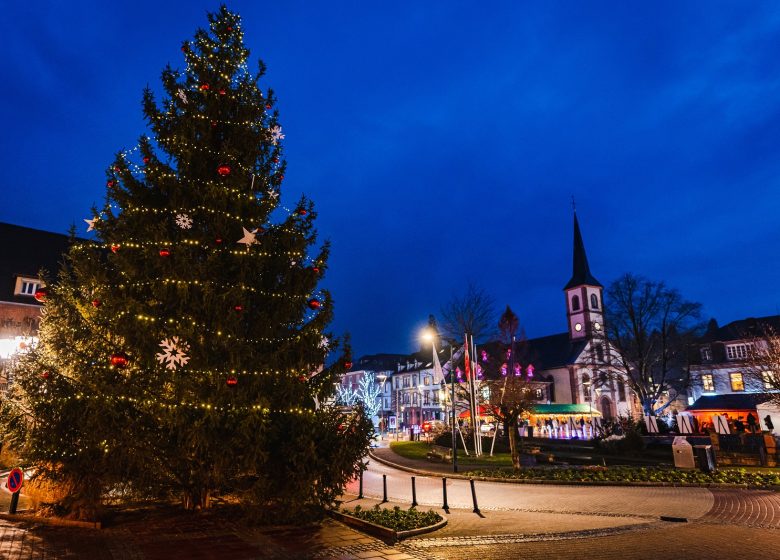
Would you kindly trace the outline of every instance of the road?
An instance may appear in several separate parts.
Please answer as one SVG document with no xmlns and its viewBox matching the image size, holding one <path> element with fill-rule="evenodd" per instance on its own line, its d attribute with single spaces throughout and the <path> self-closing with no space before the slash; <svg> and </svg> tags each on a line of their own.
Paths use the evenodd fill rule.
<svg viewBox="0 0 780 560">
<path fill-rule="evenodd" d="M 702 488 L 538 485 L 484 482 L 476 481 L 475 488 L 480 510 L 488 510 L 609 516 L 656 520 L 663 516 L 693 519 L 701 518 L 714 507 L 714 495 L 709 489 Z M 382 499 L 383 493 L 383 480 L 382 475 L 386 475 L 388 499 L 392 501 L 412 504 L 411 474 L 369 459 L 368 469 L 364 475 L 364 496 Z M 442 477 L 415 476 L 417 501 L 420 506 L 441 507 L 443 495 Z M 469 481 L 460 479 L 447 479 L 448 505 L 453 508 L 473 509 Z M 347 491 L 356 495 L 358 491 L 358 482 L 351 482 Z"/>
</svg>

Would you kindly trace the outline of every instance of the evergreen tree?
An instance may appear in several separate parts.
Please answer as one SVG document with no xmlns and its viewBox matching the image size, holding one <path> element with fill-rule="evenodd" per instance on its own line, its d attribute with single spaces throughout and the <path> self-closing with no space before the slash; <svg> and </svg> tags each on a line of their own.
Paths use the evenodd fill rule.
<svg viewBox="0 0 780 560">
<path fill-rule="evenodd" d="M 70 501 L 63 504 L 80 516 L 94 515 L 104 494 L 132 481 L 137 492 L 175 491 L 188 508 L 208 507 L 213 492 L 233 491 L 262 511 L 295 513 L 319 509 L 334 500 L 357 469 L 373 428 L 362 413 L 345 419 L 334 409 L 317 406 L 333 392 L 333 382 L 344 369 L 345 357 L 328 369 L 322 366 L 338 343 L 326 330 L 334 312 L 331 295 L 316 287 L 327 267 L 328 243 L 316 247 L 314 204 L 303 196 L 291 210 L 279 203 L 286 164 L 282 158 L 282 133 L 273 93 L 258 88 L 265 66 L 251 74 L 239 17 L 223 7 L 182 48 L 187 69 L 180 71 L 167 67 L 162 74 L 164 94 L 160 103 L 148 87 L 143 94 L 143 110 L 152 133 L 141 137 L 137 149 L 119 152 L 107 172 L 107 201 L 90 222 L 96 233 L 96 241 L 74 241 L 57 281 L 48 292 L 38 347 L 19 364 L 16 389 L 6 406 L 8 435 L 30 463 L 67 487 Z"/>
</svg>

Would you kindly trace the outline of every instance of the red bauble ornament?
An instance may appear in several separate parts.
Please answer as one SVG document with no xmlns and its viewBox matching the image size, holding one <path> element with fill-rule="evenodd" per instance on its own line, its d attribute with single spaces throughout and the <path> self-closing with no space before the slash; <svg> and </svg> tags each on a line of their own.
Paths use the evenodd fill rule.
<svg viewBox="0 0 780 560">
<path fill-rule="evenodd" d="M 308 301 L 308 305 L 312 310 L 316 310 L 320 308 L 322 304 L 321 303 L 321 302 L 315 299 L 312 299 Z"/>
<path fill-rule="evenodd" d="M 44 379 L 48 379 L 50 377 L 50 373 L 48 371 L 44 371 L 41 375 L 42 378 Z"/>
<path fill-rule="evenodd" d="M 217 121 L 213 121 L 212 119 L 211 124 L 212 128 L 216 128 L 217 124 Z"/>
<path fill-rule="evenodd" d="M 114 186 L 116 182 L 113 180 L 108 180 L 106 184 L 107 184 L 108 187 L 112 187 Z"/>
<path fill-rule="evenodd" d="M 281 175 L 280 174 L 279 179 L 280 182 L 284 180 L 284 175 Z"/>
<path fill-rule="evenodd" d="M 228 32 L 232 31 L 234 29 L 230 26 L 229 26 L 226 28 Z"/>
<path fill-rule="evenodd" d="M 101 306 L 102 304 L 102 302 L 98 299 L 93 299 L 91 303 L 93 307 L 97 308 Z"/>
<path fill-rule="evenodd" d="M 210 87 L 209 84 L 205 83 L 201 85 L 200 88 L 203 91 L 208 91 Z"/>
<path fill-rule="evenodd" d="M 186 53 L 188 50 L 188 49 L 187 45 L 185 45 L 181 47 L 181 51 Z"/>
<path fill-rule="evenodd" d="M 227 386 L 229 387 L 233 387 L 237 386 L 238 382 L 238 379 L 234 376 L 229 376 L 226 381 Z"/>
<path fill-rule="evenodd" d="M 47 295 L 47 290 L 45 287 L 41 287 L 36 290 L 34 294 L 34 299 L 37 301 L 42 303 L 46 301 Z"/>
<path fill-rule="evenodd" d="M 218 165 L 217 172 L 219 175 L 224 177 L 229 175 L 231 173 L 231 169 L 229 165 L 226 164 Z"/>
<path fill-rule="evenodd" d="M 319 274 L 320 272 L 320 271 L 319 267 L 313 266 L 315 267 L 311 267 L 312 272 L 316 273 L 314 274 Z"/>
<path fill-rule="evenodd" d="M 119 166 L 115 166 L 114 169 L 115 172 L 119 172 L 120 171 L 120 167 Z"/>
<path fill-rule="evenodd" d="M 344 364 L 345 369 L 347 370 L 351 370 L 353 363 L 350 361 L 346 361 Z"/>
<path fill-rule="evenodd" d="M 116 244 L 112 244 L 110 248 L 112 252 L 116 254 L 118 251 L 120 247 L 120 245 Z"/>
<path fill-rule="evenodd" d="M 265 105 L 267 106 L 265 106 L 267 110 L 269 110 L 273 107 L 272 106 L 269 102 L 268 104 Z"/>
<path fill-rule="evenodd" d="M 111 356 L 110 361 L 111 365 L 117 368 L 122 368 L 126 367 L 129 362 L 129 358 L 126 354 L 122 353 L 116 353 Z"/>
<path fill-rule="evenodd" d="M 144 164 L 148 164 L 150 160 L 151 159 L 147 156 L 143 157 L 143 162 Z"/>
<path fill-rule="evenodd" d="M 299 209 L 298 212 L 299 215 L 304 216 L 308 214 L 307 210 L 303 209 Z"/>
<path fill-rule="evenodd" d="M 274 157 L 273 160 L 274 163 L 279 163 L 279 161 L 280 161 L 278 157 Z"/>
<path fill-rule="evenodd" d="M 166 248 L 161 248 L 159 251 L 159 255 L 162 257 L 166 257 L 170 256 L 171 252 L 170 249 Z"/>
<path fill-rule="evenodd" d="M 221 244 L 223 242 L 222 238 L 216 238 L 215 241 L 216 244 Z"/>
<path fill-rule="evenodd" d="M 239 313 L 243 311 L 243 307 L 240 305 L 235 305 L 233 309 L 235 310 L 233 311 L 239 312 Z"/>
<path fill-rule="evenodd" d="M 298 380 L 302 382 L 306 382 L 307 379 L 305 375 L 300 375 L 298 378 Z"/>
<path fill-rule="evenodd" d="M 220 89 L 219 92 L 220 95 L 224 95 L 226 94 L 226 90 L 222 89 Z"/>
</svg>

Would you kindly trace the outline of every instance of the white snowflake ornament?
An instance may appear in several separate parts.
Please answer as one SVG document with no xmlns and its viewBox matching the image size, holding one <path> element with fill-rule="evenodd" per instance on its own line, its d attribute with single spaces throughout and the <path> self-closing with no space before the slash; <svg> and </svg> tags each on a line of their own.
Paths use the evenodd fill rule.
<svg viewBox="0 0 780 560">
<path fill-rule="evenodd" d="M 180 228 L 185 229 L 191 229 L 193 222 L 192 218 L 185 214 L 176 214 L 176 223 Z"/>
<path fill-rule="evenodd" d="M 279 194 L 276 190 L 270 189 L 267 192 L 268 196 L 271 200 L 275 200 L 278 199 Z"/>
<path fill-rule="evenodd" d="M 285 136 L 282 132 L 282 126 L 276 125 L 270 129 L 272 139 L 272 143 L 275 145 L 281 140 L 285 138 Z"/>
<path fill-rule="evenodd" d="M 183 89 L 179 89 L 177 94 L 184 104 L 187 104 L 188 102 L 187 96 L 186 95 Z"/>
<path fill-rule="evenodd" d="M 190 348 L 189 344 L 176 336 L 169 338 L 163 339 L 160 344 L 162 351 L 156 355 L 157 360 L 168 369 L 173 370 L 180 366 L 185 366 L 188 362 L 190 358 L 186 355 Z"/>
</svg>

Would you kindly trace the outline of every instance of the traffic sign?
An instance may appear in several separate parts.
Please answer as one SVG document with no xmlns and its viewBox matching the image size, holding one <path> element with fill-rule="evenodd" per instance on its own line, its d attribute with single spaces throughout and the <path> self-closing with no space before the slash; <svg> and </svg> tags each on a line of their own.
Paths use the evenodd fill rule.
<svg viewBox="0 0 780 560">
<path fill-rule="evenodd" d="M 12 469 L 8 476 L 7 482 L 7 486 L 8 490 L 12 493 L 18 492 L 21 488 L 23 484 L 24 476 L 23 472 L 19 467 Z"/>
</svg>

